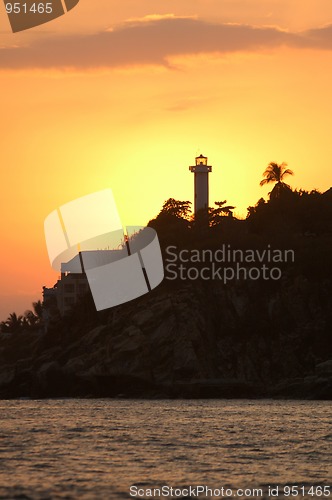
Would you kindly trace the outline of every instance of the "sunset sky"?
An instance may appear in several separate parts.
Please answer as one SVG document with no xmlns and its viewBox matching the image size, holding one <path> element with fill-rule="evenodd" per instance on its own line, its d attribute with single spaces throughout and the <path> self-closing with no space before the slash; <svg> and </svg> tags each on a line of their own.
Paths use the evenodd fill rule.
<svg viewBox="0 0 332 500">
<path fill-rule="evenodd" d="M 1 191 L 2 235 L 0 281 L 0 320 L 5 319 L 11 311 L 22 313 L 41 297 L 42 285 L 53 286 L 58 274 L 50 268 L 43 231 L 44 218 L 57 207 L 80 196 L 108 187 L 112 188 L 124 225 L 144 225 L 158 213 L 164 201 L 170 197 L 193 201 L 193 176 L 188 169 L 197 154 L 207 155 L 214 171 L 210 175 L 210 202 L 225 200 L 236 207 L 235 213 L 245 217 L 247 207 L 256 203 L 261 196 L 267 197 L 269 187 L 258 187 L 263 171 L 270 161 L 287 162 L 296 175 L 289 180 L 293 188 L 327 190 L 332 184 L 331 161 L 332 155 L 332 0 L 164 0 L 81 0 L 78 6 L 64 16 L 44 26 L 15 34 L 11 32 L 4 6 L 0 3 L 0 27 Z"/>
</svg>

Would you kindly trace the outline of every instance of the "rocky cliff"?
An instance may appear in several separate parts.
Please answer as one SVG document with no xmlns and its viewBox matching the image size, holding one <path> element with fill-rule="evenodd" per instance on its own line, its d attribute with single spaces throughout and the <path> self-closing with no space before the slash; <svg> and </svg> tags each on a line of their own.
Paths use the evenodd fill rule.
<svg viewBox="0 0 332 500">
<path fill-rule="evenodd" d="M 132 302 L 115 308 L 91 320 L 71 321 L 56 325 L 47 332 L 25 332 L 0 334 L 0 397 L 117 397 L 284 397 L 332 399 L 332 345 L 331 338 L 332 316 L 332 285 L 330 281 L 309 282 L 303 275 L 292 278 L 285 277 L 276 285 L 247 281 L 226 286 L 217 281 L 206 283 L 197 281 L 176 283 L 165 282 L 151 293 Z"/>
</svg>

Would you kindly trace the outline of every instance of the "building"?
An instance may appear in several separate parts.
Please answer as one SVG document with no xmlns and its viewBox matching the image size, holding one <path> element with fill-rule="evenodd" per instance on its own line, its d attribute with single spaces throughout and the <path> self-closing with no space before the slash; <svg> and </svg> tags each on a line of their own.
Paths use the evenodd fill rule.
<svg viewBox="0 0 332 500">
<path fill-rule="evenodd" d="M 97 267 L 105 265 L 122 257 L 124 249 L 117 250 L 97 250 L 80 252 L 76 256 L 66 263 L 61 263 L 61 276 L 53 288 L 49 288 L 43 287 L 43 303 L 45 311 L 45 319 L 47 323 L 51 314 L 50 307 L 54 308 L 56 300 L 56 308 L 62 317 L 71 310 L 73 306 L 77 303 L 80 297 L 86 294 L 89 290 L 89 284 L 84 269 L 84 264 L 91 267 Z"/>
<path fill-rule="evenodd" d="M 74 304 L 77 303 L 78 299 L 89 291 L 89 285 L 85 273 L 61 273 L 61 279 L 57 281 L 56 288 L 56 294 L 57 306 L 61 316 L 64 316 L 68 312 L 69 312 Z"/>
<path fill-rule="evenodd" d="M 195 192 L 194 205 L 195 217 L 199 211 L 203 210 L 207 210 L 209 206 L 209 192 L 208 175 L 212 170 L 212 166 L 208 166 L 208 158 L 201 155 L 195 158 L 195 165 L 188 167 L 190 171 L 195 174 L 194 179 L 194 190 Z"/>
</svg>

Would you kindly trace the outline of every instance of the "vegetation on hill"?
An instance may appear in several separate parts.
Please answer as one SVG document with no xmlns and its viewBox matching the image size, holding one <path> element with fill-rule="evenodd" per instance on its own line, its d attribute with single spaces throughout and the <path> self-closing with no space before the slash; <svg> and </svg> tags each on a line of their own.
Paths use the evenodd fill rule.
<svg viewBox="0 0 332 500">
<path fill-rule="evenodd" d="M 165 201 L 158 215 L 147 224 L 157 231 L 163 252 L 168 245 L 176 245 L 180 248 L 218 248 L 224 243 L 236 248 L 263 248 L 269 245 L 280 248 L 292 248 L 296 253 L 296 262 L 287 272 L 292 274 L 301 273 L 314 279 L 330 278 L 332 269 L 330 255 L 332 235 L 332 188 L 323 194 L 318 191 L 293 190 L 285 181 L 285 177 L 294 175 L 293 171 L 287 168 L 287 164 L 270 162 L 264 172 L 260 185 L 274 184 L 267 201 L 262 198 L 254 205 L 248 207 L 246 220 L 235 218 L 233 214 L 235 206 L 227 204 L 227 200 L 215 202 L 213 207 L 196 215 L 192 213 L 190 201 L 183 201 L 170 198 Z M 38 301 L 33 303 L 33 310 L 28 310 L 22 316 L 12 312 L 5 321 L 0 322 L 0 331 L 5 333 L 43 330 L 43 304 Z M 66 323 L 71 324 L 80 323 L 80 318 L 88 313 L 90 318 L 89 325 L 100 317 L 104 317 L 106 313 L 95 313 L 91 297 L 82 299 L 83 306 L 77 305 L 73 307 L 72 312 L 63 319 L 53 312 L 52 316 L 56 319 L 56 324 Z"/>
<path fill-rule="evenodd" d="M 0 397 L 67 395 L 113 396 L 120 393 L 130 396 L 165 395 L 169 396 L 220 397 L 282 396 L 331 398 L 332 390 L 332 248 L 332 188 L 326 192 L 294 190 L 284 182 L 285 177 L 293 173 L 283 164 L 269 163 L 261 184 L 275 183 L 267 202 L 262 197 L 255 205 L 248 207 L 247 219 L 241 220 L 232 214 L 235 207 L 224 200 L 193 217 L 190 202 L 169 199 L 163 204 L 160 213 L 147 224 L 157 231 L 164 257 L 169 246 L 190 250 L 219 249 L 224 245 L 239 250 L 292 249 L 296 258 L 290 262 L 280 263 L 282 273 L 279 280 L 258 280 L 234 279 L 227 283 L 217 280 L 170 280 L 166 279 L 153 291 L 129 303 L 97 313 L 90 293 L 84 296 L 64 318 L 55 315 L 45 332 L 42 303 L 38 302 L 22 317 L 12 314 L 1 324 L 0 379 Z"/>
</svg>

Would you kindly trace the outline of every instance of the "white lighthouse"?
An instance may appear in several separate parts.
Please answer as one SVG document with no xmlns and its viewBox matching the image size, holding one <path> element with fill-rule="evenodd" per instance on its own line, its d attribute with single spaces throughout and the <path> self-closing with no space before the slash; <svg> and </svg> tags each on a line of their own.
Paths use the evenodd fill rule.
<svg viewBox="0 0 332 500">
<path fill-rule="evenodd" d="M 212 166 L 207 165 L 208 158 L 201 155 L 195 158 L 195 165 L 189 167 L 189 170 L 195 174 L 194 179 L 195 191 L 195 195 L 194 204 L 195 216 L 201 210 L 203 209 L 207 210 L 209 203 L 209 194 L 208 175 L 212 170 Z"/>
</svg>

